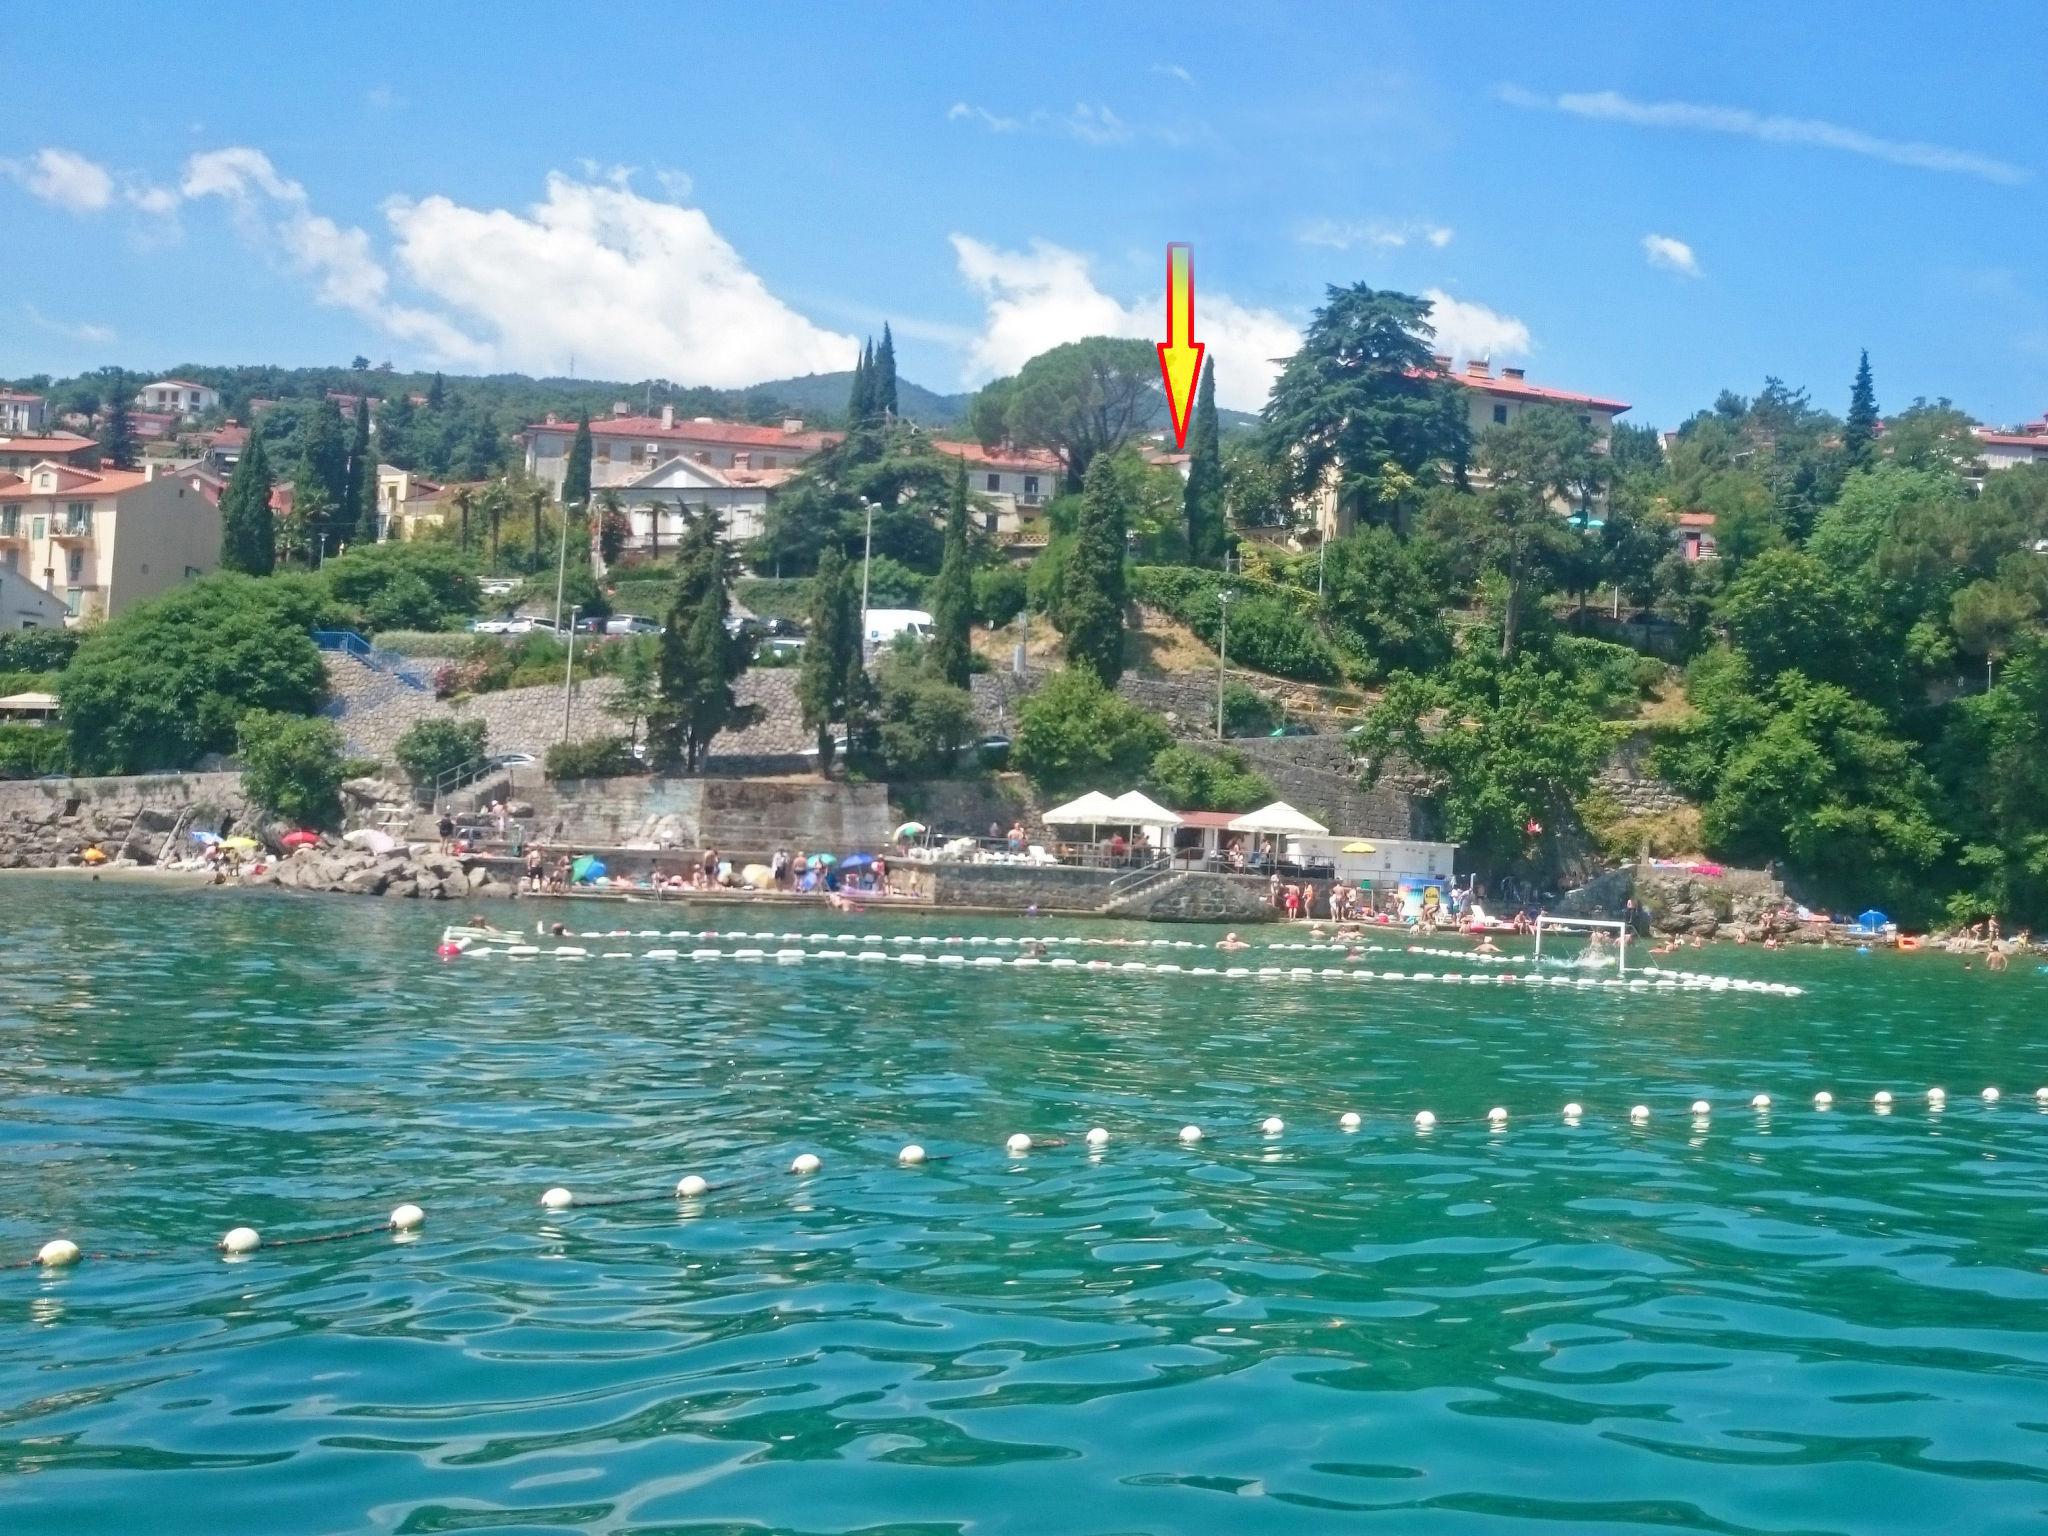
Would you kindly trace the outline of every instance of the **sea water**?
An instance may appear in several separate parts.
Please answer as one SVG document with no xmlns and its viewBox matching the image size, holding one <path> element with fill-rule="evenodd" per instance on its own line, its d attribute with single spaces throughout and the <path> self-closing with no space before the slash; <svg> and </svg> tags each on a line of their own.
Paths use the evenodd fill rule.
<svg viewBox="0 0 2048 1536">
<path fill-rule="evenodd" d="M 2048 1260 L 2047 976 L 1967 972 L 1951 957 L 1708 949 L 1685 967 L 1802 985 L 1801 997 L 936 964 L 854 959 L 773 964 L 777 941 L 643 938 L 678 926 L 814 929 L 898 938 L 1048 933 L 1215 940 L 1217 931 L 883 916 L 809 919 L 534 903 L 491 908 L 500 921 L 634 929 L 580 961 L 434 958 L 446 907 L 236 892 L 166 894 L 11 881 L 0 992 L 0 1261 L 69 1235 L 89 1256 L 70 1271 L 0 1270 L 0 1530 L 21 1531 L 1325 1532 L 2038 1530 L 2048 1503 Z M 419 1234 L 294 1243 L 376 1224 L 401 1200 L 426 1208 Z M 1215 954 L 1069 947 L 1054 954 L 1215 965 Z M 1265 928 L 1233 963 L 1294 965 Z M 1457 962 L 1384 953 L 1361 966 L 1457 972 Z M 246 1223 L 266 1246 L 230 1261 L 214 1245 Z M 690 959 L 695 948 L 763 948 L 767 962 Z M 713 1186 L 699 1201 L 670 1194 L 686 1172 Z"/>
</svg>

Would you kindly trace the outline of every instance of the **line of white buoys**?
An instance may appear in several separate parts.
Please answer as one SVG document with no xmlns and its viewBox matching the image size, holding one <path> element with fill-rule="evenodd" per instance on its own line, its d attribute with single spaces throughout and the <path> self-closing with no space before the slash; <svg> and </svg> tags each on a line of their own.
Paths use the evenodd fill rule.
<svg viewBox="0 0 2048 1536">
<path fill-rule="evenodd" d="M 1888 1109 L 1894 1104 L 1894 1096 L 1891 1091 L 1880 1089 L 1873 1095 L 1873 1104 L 1883 1111 Z"/>
<path fill-rule="evenodd" d="M 1946 1105 L 1946 1090 L 1938 1086 L 1929 1088 L 1926 1095 L 1927 1101 L 1931 1109 L 1938 1109 Z"/>
<path fill-rule="evenodd" d="M 1757 1093 L 1751 1100 L 1751 1108 L 1760 1112 L 1769 1110 L 1773 1101 L 1767 1093 Z"/>
<path fill-rule="evenodd" d="M 47 1268 L 62 1268 L 77 1263 L 81 1255 L 77 1244 L 69 1239 L 57 1238 L 44 1243 L 37 1253 L 37 1262 Z"/>
<path fill-rule="evenodd" d="M 1994 1086 L 1988 1086 L 1982 1090 L 1980 1097 L 1987 1104 L 1997 1103 L 2001 1097 L 2000 1090 Z"/>
<path fill-rule="evenodd" d="M 261 1244 L 260 1234 L 253 1228 L 244 1226 L 230 1229 L 219 1242 L 220 1249 L 230 1255 L 242 1255 L 255 1251 Z"/>
<path fill-rule="evenodd" d="M 1020 1156 L 1029 1152 L 1033 1145 L 1033 1138 L 1027 1133 L 1019 1132 L 1009 1135 L 1005 1144 L 1007 1152 L 1013 1156 Z"/>
<path fill-rule="evenodd" d="M 1711 1105 L 1707 1100 L 1695 1100 L 1690 1107 L 1691 1114 L 1696 1117 L 1705 1117 L 1711 1114 Z"/>
</svg>

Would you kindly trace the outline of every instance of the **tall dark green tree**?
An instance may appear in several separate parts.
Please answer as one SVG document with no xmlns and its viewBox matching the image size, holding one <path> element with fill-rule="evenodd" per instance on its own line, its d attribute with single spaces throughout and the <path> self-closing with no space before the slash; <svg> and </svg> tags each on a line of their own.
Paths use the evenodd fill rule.
<svg viewBox="0 0 2048 1536">
<path fill-rule="evenodd" d="M 302 419 L 298 443 L 300 463 L 294 478 L 295 512 L 302 517 L 310 558 L 316 563 L 330 553 L 337 527 L 348 512 L 349 462 L 346 434 L 336 402 L 325 398 L 317 408 Z"/>
<path fill-rule="evenodd" d="M 1846 462 L 1853 468 L 1867 467 L 1874 457 L 1878 414 L 1867 349 L 1860 353 L 1859 365 L 1852 386 L 1851 400 L 1843 431 L 1843 451 Z"/>
<path fill-rule="evenodd" d="M 1015 376 L 991 381 L 970 405 L 969 426 L 984 447 L 1002 444 L 1049 449 L 1064 462 L 1068 489 L 1078 492 L 1094 459 L 1132 441 L 1162 409 L 1158 355 L 1152 344 L 1136 339 L 1095 336 L 1057 346 L 1029 360 Z"/>
<path fill-rule="evenodd" d="M 593 442 L 588 410 L 579 413 L 578 425 L 566 460 L 561 499 L 566 507 L 587 508 L 591 494 L 593 451 Z"/>
<path fill-rule="evenodd" d="M 117 368 L 110 371 L 107 379 L 106 412 L 100 440 L 102 461 L 107 467 L 125 470 L 135 469 L 139 458 L 137 442 L 133 427 L 128 387 L 124 373 Z"/>
<path fill-rule="evenodd" d="M 850 428 L 858 428 L 870 420 L 876 410 L 875 370 L 872 342 L 864 342 L 853 374 L 848 403 L 848 423 Z"/>
<path fill-rule="evenodd" d="M 890 418 L 899 415 L 897 364 L 890 325 L 885 321 L 884 334 L 874 359 L 874 403 L 876 411 Z"/>
<path fill-rule="evenodd" d="M 377 459 L 372 447 L 367 397 L 359 397 L 356 406 L 354 429 L 347 470 L 347 491 L 340 519 L 344 538 L 352 545 L 374 544 L 378 540 Z"/>
<path fill-rule="evenodd" d="M 1362 284 L 1328 290 L 1325 304 L 1315 313 L 1300 349 L 1286 362 L 1263 414 L 1269 429 L 1286 450 L 1297 494 L 1316 494 L 1332 481 L 1349 520 L 1401 524 L 1417 490 L 1439 479 L 1439 465 L 1459 469 L 1470 455 L 1469 427 L 1457 386 L 1441 378 L 1431 356 L 1430 304 L 1427 300 Z"/>
<path fill-rule="evenodd" d="M 254 576 L 265 576 L 274 572 L 276 557 L 274 516 L 270 503 L 273 486 L 272 475 L 261 435 L 251 432 L 220 502 L 222 534 L 221 568 Z"/>
<path fill-rule="evenodd" d="M 1198 390 L 1190 436 L 1188 477 L 1184 488 L 1183 503 L 1189 558 L 1195 565 L 1220 566 L 1226 550 L 1225 487 L 1214 388 L 1215 371 L 1213 362 L 1206 363 Z"/>
<path fill-rule="evenodd" d="M 804 726 L 815 733 L 821 773 L 829 775 L 834 753 L 831 725 L 846 718 L 847 684 L 850 674 L 860 668 L 858 600 L 851 576 L 852 569 L 842 549 L 834 543 L 823 550 L 811 585 L 807 633 L 798 680 L 798 700 Z"/>
<path fill-rule="evenodd" d="M 965 459 L 959 463 L 948 513 L 941 567 L 928 595 L 934 620 L 931 661 L 939 676 L 954 687 L 968 688 L 971 676 L 970 634 L 973 606 L 972 576 L 968 529 L 968 495 Z"/>
<path fill-rule="evenodd" d="M 679 552 L 680 577 L 662 641 L 658 672 L 658 702 L 650 716 L 650 739 L 655 746 L 657 764 L 700 770 L 713 739 L 732 719 L 738 707 L 733 684 L 746 662 L 745 646 L 726 629 L 734 567 L 730 549 L 720 535 L 720 515 L 709 507 L 688 514 Z"/>
<path fill-rule="evenodd" d="M 425 409 L 430 412 L 439 413 L 445 404 L 445 390 L 443 376 L 437 371 L 433 376 L 425 396 Z"/>
<path fill-rule="evenodd" d="M 1122 673 L 1125 598 L 1126 514 L 1111 459 L 1098 456 L 1088 471 L 1077 517 L 1074 541 L 1063 575 L 1058 611 L 1067 662 L 1091 671 L 1104 685 L 1114 685 Z"/>
</svg>

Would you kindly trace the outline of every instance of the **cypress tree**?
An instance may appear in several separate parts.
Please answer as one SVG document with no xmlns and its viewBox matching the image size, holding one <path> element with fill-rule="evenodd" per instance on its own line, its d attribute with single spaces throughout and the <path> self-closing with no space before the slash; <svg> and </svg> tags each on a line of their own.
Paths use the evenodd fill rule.
<svg viewBox="0 0 2048 1536">
<path fill-rule="evenodd" d="M 930 593 L 934 625 L 931 659 L 939 675 L 952 686 L 963 688 L 970 686 L 971 670 L 970 632 L 973 600 L 968 541 L 968 496 L 965 458 L 958 465 L 946 527 L 942 563 Z"/>
<path fill-rule="evenodd" d="M 660 651 L 657 688 L 659 701 L 650 720 L 651 734 L 663 764 L 680 764 L 693 773 L 701 767 L 711 741 L 731 718 L 737 706 L 732 684 L 746 663 L 745 648 L 726 628 L 732 574 L 730 552 L 719 535 L 719 515 L 708 506 L 687 517 L 679 558 L 681 573 Z"/>
<path fill-rule="evenodd" d="M 849 656 L 857 664 L 859 652 L 858 619 L 849 602 L 849 565 L 842 547 L 836 541 L 824 547 L 811 586 L 806 643 L 803 650 L 798 683 L 798 700 L 804 726 L 816 733 L 820 773 L 829 776 L 833 755 L 832 723 L 844 718 Z"/>
<path fill-rule="evenodd" d="M 1874 457 L 1878 414 L 1868 354 L 1866 349 L 1862 351 L 1852 388 L 1852 395 L 1843 435 L 1844 458 L 1851 468 L 1867 467 Z"/>
<path fill-rule="evenodd" d="M 219 565 L 224 569 L 258 577 L 273 573 L 276 559 L 274 516 L 269 502 L 274 484 L 261 435 L 252 429 L 220 503 L 222 541 Z"/>
<path fill-rule="evenodd" d="M 101 438 L 102 460 L 108 467 L 124 470 L 134 470 L 139 457 L 125 375 L 119 368 L 111 370 L 108 386 L 107 411 Z"/>
<path fill-rule="evenodd" d="M 877 412 L 892 418 L 899 414 L 898 385 L 896 361 L 891 330 L 885 321 L 884 335 L 876 355 L 874 405 Z"/>
<path fill-rule="evenodd" d="M 425 409 L 431 412 L 440 412 L 445 401 L 445 388 L 442 374 L 437 371 L 433 376 L 425 396 Z"/>
<path fill-rule="evenodd" d="M 574 505 L 587 508 L 591 494 L 593 442 L 588 411 L 580 412 L 578 424 L 567 458 L 561 496 L 565 507 Z"/>
<path fill-rule="evenodd" d="M 1220 434 L 1214 394 L 1214 363 L 1206 363 L 1198 390 L 1192 426 L 1189 471 L 1184 490 L 1184 512 L 1190 561 L 1195 565 L 1220 566 L 1225 552 L 1224 481 L 1220 452 Z"/>
<path fill-rule="evenodd" d="M 300 463 L 294 478 L 294 506 L 303 521 L 315 563 L 325 555 L 338 521 L 353 514 L 347 499 L 349 487 L 348 452 L 339 408 L 330 398 L 302 421 L 299 443 Z"/>
<path fill-rule="evenodd" d="M 377 460 L 371 448 L 369 416 L 367 397 L 358 397 L 353 438 L 348 467 L 348 491 L 340 520 L 350 543 L 362 545 L 372 544 L 378 541 Z"/>
<path fill-rule="evenodd" d="M 874 412 L 874 391 L 872 342 L 863 344 L 854 372 L 848 403 L 848 424 L 850 429 L 859 429 Z"/>
<path fill-rule="evenodd" d="M 1126 513 L 1109 456 L 1101 455 L 1092 463 L 1085 478 L 1075 535 L 1064 575 L 1060 606 L 1064 627 L 1064 649 L 1068 664 L 1088 668 L 1107 686 L 1113 686 L 1122 674 L 1125 591 Z"/>
</svg>

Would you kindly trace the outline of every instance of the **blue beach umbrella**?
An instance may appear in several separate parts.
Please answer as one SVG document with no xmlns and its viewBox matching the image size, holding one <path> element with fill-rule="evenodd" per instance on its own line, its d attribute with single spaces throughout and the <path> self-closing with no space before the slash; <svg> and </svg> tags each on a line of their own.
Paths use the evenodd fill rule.
<svg viewBox="0 0 2048 1536">
<path fill-rule="evenodd" d="M 571 866 L 571 879 L 576 883 L 587 883 L 603 876 L 607 873 L 607 867 L 602 861 L 591 855 L 584 855 L 577 858 Z"/>
<path fill-rule="evenodd" d="M 817 853 L 811 855 L 807 861 L 808 865 L 813 868 L 821 868 L 837 864 L 839 861 L 836 855 L 828 853 Z"/>
<path fill-rule="evenodd" d="M 1875 909 L 1869 909 L 1858 915 L 1856 920 L 1859 927 L 1874 930 L 1886 926 L 1889 921 L 1887 915 Z"/>
<path fill-rule="evenodd" d="M 842 871 L 860 869 L 870 867 L 874 861 L 873 855 L 864 853 L 849 856 L 839 864 Z"/>
</svg>

